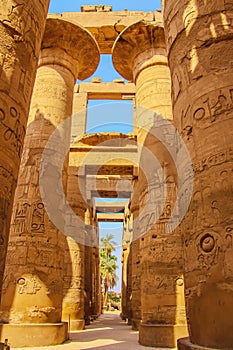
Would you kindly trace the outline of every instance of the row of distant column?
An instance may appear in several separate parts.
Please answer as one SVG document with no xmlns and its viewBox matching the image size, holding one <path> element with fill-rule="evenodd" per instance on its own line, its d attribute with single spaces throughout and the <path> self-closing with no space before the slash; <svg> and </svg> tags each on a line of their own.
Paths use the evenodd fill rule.
<svg viewBox="0 0 233 350">
<path fill-rule="evenodd" d="M 188 334 L 185 315 L 182 248 L 180 231 L 175 230 L 171 233 L 166 233 L 166 228 L 176 201 L 177 191 L 177 175 L 171 156 L 166 148 L 169 142 L 173 142 L 175 147 L 174 136 L 169 127 L 172 122 L 171 86 L 170 71 L 168 65 L 165 37 L 161 13 L 155 12 L 155 23 L 138 22 L 125 29 L 116 42 L 113 49 L 113 62 L 119 73 L 127 79 L 135 82 L 136 88 L 136 123 L 139 158 L 139 174 L 138 179 L 134 184 L 134 193 L 125 216 L 125 231 L 131 230 L 131 242 L 123 245 L 123 289 L 126 289 L 126 303 L 122 315 L 134 329 L 139 329 L 139 341 L 142 345 L 158 347 L 176 347 L 176 340 Z M 158 139 L 162 129 L 166 134 L 167 144 Z M 163 118 L 157 120 L 159 115 Z"/>
<path fill-rule="evenodd" d="M 139 340 L 142 345 L 152 346 L 175 347 L 177 338 L 179 350 L 210 348 L 232 348 L 233 338 L 231 330 L 233 318 L 231 311 L 233 304 L 233 279 L 232 260 L 233 256 L 232 233 L 232 196 L 233 192 L 232 161 L 232 123 L 233 119 L 232 76 L 233 31 L 232 22 L 233 3 L 226 1 L 219 1 L 212 3 L 201 1 L 172 1 L 164 0 L 163 11 L 166 41 L 164 37 L 163 24 L 155 17 L 156 24 L 141 22 L 127 28 L 120 34 L 113 50 L 113 60 L 115 67 L 122 76 L 135 82 L 136 92 L 138 139 L 141 154 L 139 164 L 140 170 L 138 180 L 134 185 L 134 195 L 125 216 L 125 231 L 132 230 L 132 242 L 123 246 L 123 284 L 125 299 L 122 317 L 132 323 L 132 327 L 139 330 Z M 185 169 L 186 159 L 179 156 L 180 144 L 173 141 L 175 135 L 167 131 L 167 140 L 162 138 L 157 129 L 164 124 L 150 111 L 154 111 L 175 126 L 185 143 L 192 162 L 193 174 L 186 174 L 186 182 L 193 176 L 193 190 L 189 208 L 178 228 L 167 234 L 165 229 L 174 207 L 179 189 L 181 204 L 188 200 L 187 183 L 179 183 L 180 175 L 174 167 L 174 162 L 181 161 L 179 169 Z M 155 225 L 153 218 L 163 200 L 164 208 Z M 164 146 L 173 146 L 178 158 L 171 158 Z M 165 200 L 163 191 L 162 180 L 166 183 L 167 191 Z M 160 166 L 156 166 L 149 160 L 154 158 L 159 160 Z M 162 167 L 164 180 L 158 178 Z M 179 219 L 179 211 L 175 215 L 174 219 Z M 188 328 L 189 337 L 185 336 L 187 332 L 186 319 Z M 185 291 L 184 301 L 183 287 Z"/>
<path fill-rule="evenodd" d="M 203 1 L 191 1 L 163 0 L 166 42 L 161 15 L 156 12 L 155 23 L 139 22 L 125 29 L 118 38 L 113 49 L 113 63 L 122 76 L 136 83 L 136 104 L 141 107 L 137 116 L 138 138 L 141 167 L 138 180 L 134 185 L 134 196 L 129 207 L 133 218 L 133 241 L 131 245 L 131 285 L 132 291 L 130 301 L 132 323 L 136 328 L 139 324 L 139 341 L 145 345 L 174 347 L 176 339 L 186 334 L 185 309 L 190 337 L 179 341 L 179 349 L 192 349 L 196 347 L 231 348 L 233 343 L 232 322 L 233 295 L 232 244 L 232 126 L 233 99 L 232 94 L 232 17 L 233 7 L 231 1 L 219 1 L 209 4 Z M 28 338 L 22 345 L 46 345 L 63 342 L 67 335 L 66 324 L 61 322 L 63 301 L 72 312 L 67 311 L 68 321 L 78 321 L 80 307 L 76 298 L 81 288 L 85 289 L 83 295 L 90 293 L 82 281 L 86 268 L 90 277 L 90 266 L 84 258 L 89 259 L 93 255 L 98 260 L 95 248 L 87 248 L 66 237 L 53 225 L 44 209 L 39 190 L 38 176 L 40 159 L 47 140 L 57 126 L 72 113 L 73 87 L 77 78 L 84 79 L 94 73 L 99 61 L 98 46 L 90 34 L 82 28 L 61 20 L 47 20 L 44 38 L 41 44 L 49 1 L 22 1 L 17 7 L 13 1 L 0 5 L 1 12 L 0 33 L 2 40 L 0 44 L 1 62 L 1 90 L 0 123 L 1 127 L 0 172 L 1 275 L 3 275 L 14 196 L 22 152 L 23 156 L 12 216 L 11 235 L 4 278 L 2 302 L 3 322 L 10 323 L 1 326 L 3 337 L 19 339 L 22 330 L 13 325 L 23 325 Z M 165 229 L 173 208 L 178 189 L 178 175 L 168 151 L 158 142 L 154 114 L 148 113 L 148 109 L 159 113 L 173 124 L 182 136 L 190 153 L 194 170 L 194 189 L 189 210 L 178 229 L 168 234 Z M 77 177 L 77 172 L 68 173 L 68 162 L 64 161 L 63 174 L 50 179 L 54 148 L 59 152 L 59 143 L 51 149 L 51 161 L 44 164 L 43 173 L 49 181 L 56 181 L 58 190 L 61 182 L 68 197 L 74 183 L 66 180 Z M 24 138 L 40 48 L 41 53 L 30 113 L 32 123 L 28 127 L 23 151 Z M 85 230 L 87 206 L 82 205 L 80 196 L 76 202 L 78 215 L 83 218 L 83 226 L 76 229 Z M 160 168 L 148 159 L 158 159 L 161 165 L 167 189 L 165 193 L 161 187 Z M 164 208 L 155 225 L 157 194 Z M 61 201 L 59 209 L 61 223 L 65 220 Z M 64 131 L 58 140 L 69 139 L 69 132 Z M 182 297 L 184 271 L 186 308 Z M 170 73 L 172 78 L 172 105 L 170 99 Z M 64 297 L 63 281 L 68 283 Z M 77 277 L 74 271 L 80 271 L 84 271 Z M 87 220 L 92 221 L 92 216 L 89 212 Z"/>
</svg>

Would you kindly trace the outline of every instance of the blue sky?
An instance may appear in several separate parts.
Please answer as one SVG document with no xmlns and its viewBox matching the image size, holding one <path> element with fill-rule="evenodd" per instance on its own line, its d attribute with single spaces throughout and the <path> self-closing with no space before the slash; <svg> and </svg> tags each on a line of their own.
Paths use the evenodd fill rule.
<svg viewBox="0 0 233 350">
<path fill-rule="evenodd" d="M 118 0 L 102 1 L 84 0 L 80 1 L 72 0 L 51 0 L 50 5 L 49 12 L 52 13 L 71 12 L 80 11 L 80 6 L 85 5 L 95 5 L 99 4 L 110 5 L 113 7 L 113 11 L 118 11 L 126 9 L 133 11 L 138 11 L 136 10 L 145 11 L 154 11 L 157 9 L 161 8 L 160 0 L 148 0 L 144 1 L 140 0 L 124 0 L 126 1 Z"/>
<path fill-rule="evenodd" d="M 111 104 L 107 107 L 99 107 L 100 104 L 106 103 L 106 101 L 90 101 L 88 105 L 91 108 L 88 112 L 89 119 L 87 124 L 88 128 L 96 127 L 96 132 L 103 131 L 116 131 L 127 132 L 131 131 L 129 125 L 132 121 L 132 116 L 131 114 L 132 106 L 130 106 L 129 101 L 125 101 L 126 105 L 124 106 L 122 100 L 118 108 L 114 103 L 113 114 L 111 111 Z M 127 1 L 115 0 L 108 1 L 106 0 L 102 1 L 84 0 L 80 1 L 72 0 L 51 0 L 49 11 L 50 13 L 73 12 L 79 12 L 82 5 L 96 5 L 102 3 L 105 5 L 111 5 L 114 11 L 120 11 L 126 9 L 133 11 L 154 11 L 161 8 L 160 0 L 148 0 L 144 1 L 140 0 L 125 0 Z M 118 258 L 118 272 L 119 280 L 115 290 L 119 292 L 121 285 L 121 249 L 122 227 L 122 223 L 99 223 L 100 231 L 100 238 L 109 233 L 113 234 L 117 243 L 116 254 Z M 86 81 L 90 81 L 92 77 L 98 77 L 102 78 L 102 81 L 112 81 L 117 78 L 121 78 L 112 65 L 111 55 L 101 55 L 100 63 L 94 75 Z M 116 130 L 116 125 L 111 125 L 116 115 L 117 122 L 125 125 Z M 96 116 L 97 114 L 101 115 L 101 114 L 98 110 L 102 112 L 102 117 L 99 121 Z M 105 124 L 105 128 L 101 130 L 97 124 L 101 125 Z M 119 121 L 119 115 L 124 117 Z M 104 115 L 106 119 L 103 119 Z"/>
</svg>

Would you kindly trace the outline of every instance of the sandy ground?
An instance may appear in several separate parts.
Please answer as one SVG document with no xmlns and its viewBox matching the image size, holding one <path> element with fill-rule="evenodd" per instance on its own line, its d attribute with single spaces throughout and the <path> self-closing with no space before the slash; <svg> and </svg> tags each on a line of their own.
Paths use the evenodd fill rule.
<svg viewBox="0 0 233 350">
<path fill-rule="evenodd" d="M 76 332 L 71 332 L 69 336 L 70 340 L 63 344 L 54 346 L 44 347 L 16 348 L 19 350 L 23 349 L 32 350 L 46 349 L 51 350 L 76 350 L 93 349 L 100 350 L 100 349 L 107 350 L 144 350 L 142 349 L 151 350 L 159 349 L 160 348 L 145 347 L 138 344 L 138 332 L 132 331 L 130 326 L 129 326 L 123 321 L 121 319 L 118 312 L 107 312 L 96 320 L 89 326 L 87 326 L 85 330 Z M 166 350 L 166 348 L 161 349 Z"/>
</svg>

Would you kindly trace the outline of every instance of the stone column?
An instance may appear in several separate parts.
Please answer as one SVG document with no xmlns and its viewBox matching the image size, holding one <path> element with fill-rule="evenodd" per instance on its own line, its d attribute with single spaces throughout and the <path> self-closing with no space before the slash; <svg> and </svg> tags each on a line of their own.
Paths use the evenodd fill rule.
<svg viewBox="0 0 233 350">
<path fill-rule="evenodd" d="M 233 187 L 232 167 L 233 159 L 233 89 L 232 85 L 233 75 L 233 29 L 232 25 L 233 7 L 232 1 L 213 1 L 215 2 L 164 0 L 164 12 L 165 28 L 169 52 L 169 62 L 172 79 L 172 94 L 175 124 L 185 141 L 192 159 L 194 171 L 194 188 L 191 204 L 182 225 L 185 259 L 185 284 L 186 308 L 190 339 L 179 341 L 179 349 L 226 348 L 232 348 L 233 340 L 232 324 L 233 320 L 233 284 L 233 246 L 232 242 L 233 224 L 233 203 L 232 199 Z"/>
<path fill-rule="evenodd" d="M 122 254 L 121 258 L 122 270 L 122 277 L 121 296 L 121 317 L 125 322 L 128 318 L 127 301 L 127 247 L 124 247 L 126 246 L 122 244 Z"/>
<path fill-rule="evenodd" d="M 94 237 L 96 237 L 96 232 L 95 226 L 93 223 L 93 215 L 91 207 L 88 206 L 86 210 L 85 221 L 86 226 L 87 242 L 85 246 L 85 321 L 86 325 L 89 325 L 91 320 L 93 320 L 93 312 L 95 301 L 94 297 L 95 293 L 94 279 L 95 269 L 95 250 L 96 250 L 94 242 Z"/>
<path fill-rule="evenodd" d="M 141 282 L 140 259 L 140 240 L 139 235 L 140 237 L 139 229 L 138 225 L 139 223 L 137 219 L 139 214 L 139 205 L 138 201 L 135 197 L 135 200 L 130 203 L 130 209 L 133 222 L 132 223 L 133 239 L 130 248 L 132 256 L 132 329 L 138 331 L 141 320 Z M 134 184 L 134 192 L 138 193 L 137 191 Z M 138 198 L 136 194 L 136 196 Z"/>
<path fill-rule="evenodd" d="M 67 324 L 61 322 L 63 293 L 64 263 L 64 251 L 66 251 L 66 237 L 58 230 L 65 227 L 66 218 L 62 198 L 63 189 L 60 184 L 61 178 L 66 189 L 68 160 L 64 158 L 63 149 L 65 143 L 69 148 L 70 138 L 70 123 L 59 131 L 53 144 L 48 147 L 46 153 L 51 157 L 40 165 L 44 149 L 49 138 L 58 125 L 72 114 L 73 91 L 76 78 L 85 78 L 93 73 L 99 63 L 99 54 L 96 42 L 88 32 L 82 28 L 62 20 L 56 20 L 48 19 L 46 25 L 45 34 L 43 39 L 37 75 L 31 106 L 30 117 L 31 124 L 28 126 L 19 177 L 14 204 L 9 245 L 4 280 L 2 303 L 2 320 L 10 323 L 1 325 L 1 337 L 9 339 L 13 347 L 30 346 L 44 346 L 62 343 L 67 337 Z M 41 188 L 39 182 L 42 176 L 45 177 L 51 193 L 47 194 L 46 203 L 41 198 Z M 57 166 L 57 161 L 63 154 L 64 166 L 61 174 Z M 56 216 L 61 226 L 56 227 L 49 218 L 52 214 Z M 53 213 L 44 211 L 49 201 L 53 203 Z M 92 59 L 93 67 L 89 66 Z"/>
<path fill-rule="evenodd" d="M 93 288 L 92 286 L 93 291 L 92 304 L 92 315 L 93 319 L 96 319 L 98 316 L 98 305 L 97 286 L 98 280 L 97 276 L 98 272 L 97 270 L 98 256 L 96 248 L 93 248 L 93 254 L 92 252 L 93 259 L 93 263 L 92 278 L 92 282 Z"/>
<path fill-rule="evenodd" d="M 69 330 L 83 330 L 85 325 L 84 318 L 84 252 L 84 246 L 76 242 L 75 240 L 68 236 L 64 262 L 64 280 L 63 295 L 64 295 L 62 307 L 62 321 L 67 322 L 69 326 Z"/>
<path fill-rule="evenodd" d="M 70 243 L 67 248 L 66 262 L 66 271 L 64 277 L 64 287 L 63 292 L 64 296 L 62 310 L 62 320 L 68 322 L 70 330 L 81 330 L 85 328 L 84 315 L 84 301 L 85 261 L 85 245 L 69 237 L 66 238 Z M 78 167 L 74 167 L 74 162 L 70 154 L 70 165 L 68 169 L 67 199 L 74 212 L 80 218 L 79 226 L 76 228 L 77 232 L 77 236 L 83 237 L 83 233 L 85 230 L 85 214 L 86 208 L 79 190 Z M 67 217 L 67 225 L 73 225 L 72 217 Z M 82 243 L 83 239 L 80 240 Z M 71 262 L 74 261 L 74 264 Z"/>
<path fill-rule="evenodd" d="M 49 0 L 33 0 L 29 2 L 24 0 L 17 4 L 14 0 L 1 1 L 0 8 L 0 86 L 0 133 L 1 137 L 0 150 L 0 245 L 1 249 L 0 264 L 0 291 L 2 287 L 2 281 L 5 263 L 13 201 L 17 180 L 25 133 L 32 91 L 35 79 L 36 70 L 49 2 Z"/>
<path fill-rule="evenodd" d="M 92 222 L 95 239 L 96 244 L 93 244 L 93 281 L 92 279 L 94 293 L 93 294 L 93 300 L 92 315 L 95 320 L 100 314 L 101 312 L 101 303 L 100 296 L 101 292 L 100 287 L 100 262 L 99 241 L 99 232 L 97 216 L 95 210 L 92 209 L 92 213 L 93 217 Z"/>
<path fill-rule="evenodd" d="M 132 260 L 131 245 L 130 245 L 132 238 L 132 232 L 130 229 L 130 220 L 131 214 L 127 204 L 125 210 L 123 227 L 122 246 L 122 318 L 127 321 L 129 325 L 131 324 L 132 314 Z"/>
<path fill-rule="evenodd" d="M 92 304 L 91 298 L 92 294 L 92 266 L 91 262 L 92 254 L 92 248 L 88 246 L 85 246 L 85 272 L 84 299 L 84 309 L 85 325 L 89 325 L 91 320 L 92 312 L 91 308 Z"/>
<path fill-rule="evenodd" d="M 182 272 L 181 240 L 178 232 L 166 233 L 165 228 L 175 203 L 176 196 L 176 170 L 175 165 L 166 148 L 166 144 L 162 144 L 156 136 L 159 122 L 154 112 L 161 114 L 166 119 L 172 119 L 170 92 L 170 72 L 168 66 L 165 41 L 161 15 L 157 11 L 154 23 L 138 22 L 126 28 L 119 36 L 115 43 L 113 50 L 113 60 L 115 67 L 124 78 L 135 81 L 136 87 L 136 93 L 138 141 L 140 156 L 140 168 L 137 189 L 139 205 L 140 251 L 141 289 L 141 315 L 142 319 L 139 329 L 139 341 L 142 345 L 160 347 L 175 347 L 177 337 L 188 334 L 185 324 L 185 318 L 177 317 L 184 305 L 178 305 L 176 282 Z M 161 206 L 163 210 L 157 223 L 153 220 Z M 166 135 L 169 141 L 175 135 Z M 165 192 L 164 181 L 167 187 L 167 196 Z"/>
</svg>

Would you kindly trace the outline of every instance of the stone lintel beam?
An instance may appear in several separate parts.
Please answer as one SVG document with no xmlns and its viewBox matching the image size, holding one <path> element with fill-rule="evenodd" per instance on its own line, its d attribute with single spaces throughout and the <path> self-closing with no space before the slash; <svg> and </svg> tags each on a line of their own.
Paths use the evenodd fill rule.
<svg viewBox="0 0 233 350">
<path fill-rule="evenodd" d="M 162 65 L 167 65 L 166 51 L 166 47 L 163 24 L 158 21 L 148 22 L 143 20 L 135 23 L 127 27 L 118 37 L 114 44 L 112 52 L 112 57 L 114 66 L 118 73 L 128 80 L 135 82 L 138 75 L 143 69 L 157 64 Z"/>
<path fill-rule="evenodd" d="M 89 101 L 90 100 L 106 99 L 115 100 L 132 100 L 135 96 L 135 84 L 131 83 L 126 83 L 126 84 L 110 82 L 98 83 L 94 83 L 84 82 L 79 85 L 79 88 L 78 93 L 87 93 Z"/>
<path fill-rule="evenodd" d="M 39 67 L 45 65 L 58 65 L 63 66 L 71 71 L 75 80 L 78 79 L 82 80 L 86 79 L 94 73 L 99 64 L 100 56 L 98 45 L 95 39 L 89 31 L 81 26 L 61 19 L 47 19 L 44 37 L 42 42 L 41 53 L 39 64 Z"/>
<path fill-rule="evenodd" d="M 106 145 L 106 142 L 108 142 L 107 146 L 110 147 L 110 146 L 119 147 L 129 145 L 134 145 L 137 140 L 137 136 L 133 134 L 125 134 L 118 132 L 100 132 L 102 133 L 97 133 L 87 134 L 83 135 L 77 142 L 78 143 L 97 147 L 99 144 Z"/>
<path fill-rule="evenodd" d="M 120 213 L 98 213 L 97 216 L 98 221 L 105 222 L 122 222 L 124 219 L 124 214 L 122 213 L 118 214 Z"/>
<path fill-rule="evenodd" d="M 132 11 L 124 10 L 125 11 L 113 12 L 68 12 L 57 14 L 49 14 L 48 18 L 61 18 L 65 20 L 69 21 L 75 24 L 81 25 L 90 31 L 95 38 L 99 45 L 101 54 L 111 54 L 112 47 L 116 39 L 120 32 L 133 23 L 142 20 L 153 21 L 154 18 L 162 23 L 161 14 L 160 10 L 153 12 Z"/>
<path fill-rule="evenodd" d="M 115 203 L 107 202 L 98 202 L 98 200 L 95 204 L 95 206 L 96 210 L 100 213 L 117 213 L 124 212 L 125 206 L 125 202 L 113 202 Z"/>
</svg>

